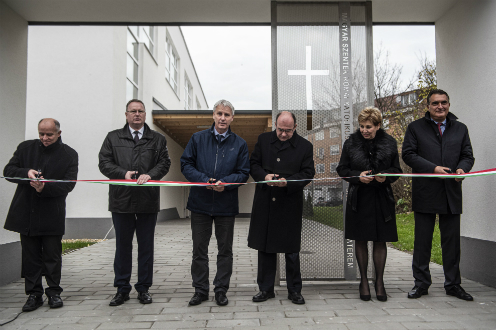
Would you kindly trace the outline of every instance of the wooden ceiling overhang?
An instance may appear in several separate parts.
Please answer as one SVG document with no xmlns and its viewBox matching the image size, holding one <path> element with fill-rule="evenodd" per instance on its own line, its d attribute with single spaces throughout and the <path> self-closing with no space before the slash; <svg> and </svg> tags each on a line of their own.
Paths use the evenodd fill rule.
<svg viewBox="0 0 496 330">
<path fill-rule="evenodd" d="M 154 110 L 152 113 L 154 124 L 182 147 L 185 148 L 192 135 L 197 132 L 210 128 L 213 123 L 213 110 Z M 235 110 L 234 119 L 230 126 L 232 131 L 244 139 L 247 143 L 250 154 L 253 150 L 258 137 L 261 133 L 272 131 L 272 111 L 246 110 Z"/>
</svg>

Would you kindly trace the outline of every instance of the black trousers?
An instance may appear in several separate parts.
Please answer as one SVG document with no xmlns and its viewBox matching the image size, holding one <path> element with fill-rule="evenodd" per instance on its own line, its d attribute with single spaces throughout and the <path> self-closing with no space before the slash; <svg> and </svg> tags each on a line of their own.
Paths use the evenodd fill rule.
<svg viewBox="0 0 496 330">
<path fill-rule="evenodd" d="M 22 253 L 22 275 L 25 279 L 25 291 L 27 295 L 33 294 L 41 296 L 44 292 L 42 282 L 43 274 L 49 287 L 45 289 L 46 296 L 52 296 L 56 294 L 60 294 L 63 290 L 60 286 L 62 261 L 62 242 L 61 244 L 62 235 L 28 236 L 20 234 Z"/>
<path fill-rule="evenodd" d="M 439 223 L 441 238 L 441 242 L 443 266 L 445 278 L 444 286 L 447 291 L 453 286 L 461 283 L 460 271 L 459 267 L 460 259 L 460 214 L 439 214 Z M 415 224 L 415 233 L 414 250 L 412 267 L 416 285 L 426 289 L 432 284 L 431 276 L 429 268 L 435 219 L 436 214 L 414 212 Z"/>
<path fill-rule="evenodd" d="M 214 286 L 214 292 L 222 291 L 227 292 L 229 287 L 233 264 L 233 237 L 235 218 L 234 216 L 224 217 L 226 216 L 213 216 L 191 212 L 191 223 L 193 246 L 193 253 L 191 269 L 194 291 L 209 295 L 209 271 L 208 248 L 212 232 L 212 222 L 215 226 L 215 234 L 218 248 L 217 261 L 217 271 L 213 282 Z"/>
<path fill-rule="evenodd" d="M 138 245 L 138 280 L 135 285 L 135 289 L 139 292 L 147 291 L 152 284 L 153 278 L 154 242 L 154 235 L 157 218 L 157 213 L 118 213 L 112 212 L 112 218 L 115 230 L 116 238 L 116 249 L 114 263 L 114 271 L 115 277 L 113 286 L 118 288 L 118 292 L 129 293 L 132 287 L 130 283 L 132 268 L 132 254 L 133 246 L 132 244 L 135 231 Z"/>
<path fill-rule="evenodd" d="M 262 291 L 274 292 L 274 288 L 277 262 L 277 253 L 269 253 L 258 251 L 258 267 L 257 282 L 259 286 L 259 290 Z M 301 275 L 299 253 L 285 253 L 286 269 L 286 276 L 287 288 L 289 292 L 296 292 L 301 293 L 302 287 L 302 280 Z"/>
</svg>

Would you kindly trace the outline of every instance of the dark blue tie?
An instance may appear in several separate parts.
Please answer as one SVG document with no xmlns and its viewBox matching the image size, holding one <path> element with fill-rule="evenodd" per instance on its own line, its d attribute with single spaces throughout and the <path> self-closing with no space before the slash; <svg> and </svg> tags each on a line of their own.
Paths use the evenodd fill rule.
<svg viewBox="0 0 496 330">
<path fill-rule="evenodd" d="M 221 134 L 217 135 L 218 143 L 220 144 L 223 138 L 223 135 L 219 135 Z"/>
<path fill-rule="evenodd" d="M 136 145 L 139 141 L 139 131 L 134 131 L 135 136 L 134 137 L 134 141 Z"/>
</svg>

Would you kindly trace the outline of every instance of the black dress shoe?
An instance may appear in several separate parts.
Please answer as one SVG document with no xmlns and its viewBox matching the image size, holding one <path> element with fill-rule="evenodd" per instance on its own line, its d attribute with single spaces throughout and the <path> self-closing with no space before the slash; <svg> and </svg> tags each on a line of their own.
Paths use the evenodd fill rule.
<svg viewBox="0 0 496 330">
<path fill-rule="evenodd" d="M 41 294 L 40 296 L 32 294 L 30 294 L 25 304 L 22 308 L 23 313 L 24 312 L 28 312 L 36 310 L 38 308 L 43 305 L 43 300 Z"/>
<path fill-rule="evenodd" d="M 118 292 L 113 298 L 109 304 L 109 306 L 117 306 L 122 305 L 125 301 L 129 300 L 129 294 L 127 293 Z"/>
<path fill-rule="evenodd" d="M 275 298 L 275 292 L 261 291 L 254 296 L 253 295 L 252 301 L 255 302 L 261 302 L 266 301 L 271 298 Z"/>
<path fill-rule="evenodd" d="M 386 295 L 381 295 L 377 294 L 377 285 L 375 282 L 374 287 L 376 292 L 376 296 L 377 300 L 383 302 L 387 301 L 387 295 L 385 294 Z M 385 287 L 384 289 L 384 294 L 385 292 Z"/>
<path fill-rule="evenodd" d="M 224 306 L 228 304 L 228 299 L 226 296 L 226 292 L 220 291 L 215 293 L 215 300 L 218 306 Z"/>
<path fill-rule="evenodd" d="M 409 292 L 408 293 L 408 298 L 414 299 L 419 298 L 423 295 L 428 295 L 428 289 L 425 289 L 415 285 L 411 291 Z"/>
<path fill-rule="evenodd" d="M 368 295 L 363 295 L 361 292 L 361 283 L 359 286 L 359 295 L 361 300 L 364 301 L 369 301 L 371 300 L 371 296 L 370 293 Z M 368 281 L 367 283 L 367 288 L 368 286 Z M 369 288 L 369 293 L 370 291 L 370 290 Z"/>
<path fill-rule="evenodd" d="M 292 301 L 292 303 L 297 304 L 305 304 L 305 301 L 301 293 L 297 292 L 289 292 L 288 295 L 288 299 Z"/>
<path fill-rule="evenodd" d="M 473 301 L 473 297 L 470 294 L 466 293 L 464 289 L 459 285 L 454 285 L 453 287 L 448 290 L 446 290 L 446 294 L 449 295 L 457 297 L 459 299 L 465 300 L 468 301 Z"/>
<path fill-rule="evenodd" d="M 148 304 L 152 303 L 152 299 L 151 294 L 147 291 L 143 291 L 145 292 L 138 292 L 138 296 L 137 298 L 139 299 L 140 303 L 144 304 Z"/>
<path fill-rule="evenodd" d="M 57 295 L 49 296 L 48 299 L 48 304 L 50 307 L 51 308 L 59 308 L 63 306 L 63 302 L 60 296 L 61 295 L 55 294 Z"/>
<path fill-rule="evenodd" d="M 202 301 L 204 301 L 208 300 L 208 295 L 199 292 L 195 292 L 195 293 L 189 302 L 189 305 L 193 306 L 198 305 L 202 303 Z"/>
</svg>

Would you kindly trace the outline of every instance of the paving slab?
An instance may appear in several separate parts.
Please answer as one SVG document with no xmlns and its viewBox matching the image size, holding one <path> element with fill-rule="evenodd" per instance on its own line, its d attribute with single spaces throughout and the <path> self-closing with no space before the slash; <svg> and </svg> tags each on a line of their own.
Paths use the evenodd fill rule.
<svg viewBox="0 0 496 330">
<path fill-rule="evenodd" d="M 246 241 L 249 223 L 248 219 L 237 219 L 235 224 L 234 253 L 234 267 L 228 294 L 229 302 L 228 306 L 216 306 L 212 289 L 207 301 L 198 306 L 188 306 L 188 301 L 194 292 L 190 272 L 192 242 L 189 219 L 180 219 L 157 223 L 155 242 L 154 284 L 150 289 L 154 302 L 148 305 L 139 304 L 134 288 L 130 294 L 132 299 L 117 307 L 109 307 L 108 303 L 117 290 L 113 286 L 113 260 L 115 252 L 115 240 L 105 241 L 63 256 L 62 280 L 64 307 L 53 311 L 46 304 L 35 311 L 21 314 L 18 319 L 1 328 L 7 330 L 73 329 L 77 330 L 98 329 L 161 329 L 284 330 L 311 330 L 390 329 L 496 329 L 496 289 L 488 287 L 474 281 L 463 279 L 462 286 L 475 297 L 473 302 L 466 302 L 445 294 L 443 286 L 444 278 L 441 265 L 430 264 L 433 281 L 429 294 L 418 299 L 407 299 L 407 292 L 414 286 L 411 270 L 411 255 L 389 248 L 385 276 L 388 302 L 378 302 L 373 294 L 371 302 L 362 302 L 358 296 L 358 282 L 315 282 L 304 281 L 302 293 L 306 300 L 306 305 L 295 305 L 288 299 L 285 283 L 275 289 L 276 297 L 265 302 L 255 303 L 250 298 L 259 291 L 256 283 L 257 252 L 247 247 Z M 0 287 L 0 323 L 10 320 L 19 313 L 26 299 L 23 279 Z M 214 234 L 209 249 L 210 267 L 209 278 L 211 283 L 215 276 L 217 247 Z M 136 267 L 134 263 L 131 281 L 136 282 Z M 134 242 L 133 261 L 137 258 L 137 246 Z"/>
</svg>

